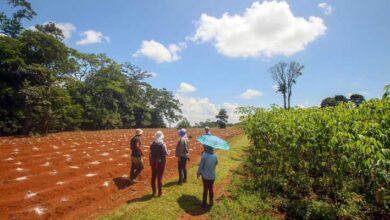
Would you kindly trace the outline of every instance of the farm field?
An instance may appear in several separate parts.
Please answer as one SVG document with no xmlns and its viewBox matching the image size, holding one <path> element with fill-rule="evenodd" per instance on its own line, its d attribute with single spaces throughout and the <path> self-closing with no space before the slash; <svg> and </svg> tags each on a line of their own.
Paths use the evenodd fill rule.
<svg viewBox="0 0 390 220">
<path fill-rule="evenodd" d="M 142 139 L 145 155 L 145 170 L 141 173 L 139 182 L 130 186 L 128 179 L 130 167 L 130 154 L 129 141 L 135 130 L 119 130 L 80 132 L 65 132 L 49 135 L 45 137 L 20 138 L 16 137 L 0 137 L 0 219 L 72 219 L 92 217 L 111 209 L 132 199 L 140 196 L 150 191 L 150 168 L 148 164 L 149 146 L 157 129 L 145 129 Z M 178 138 L 175 129 L 163 129 L 168 147 L 171 152 L 168 158 L 164 179 L 176 177 L 177 173 L 174 152 Z M 201 145 L 196 142 L 196 137 L 203 134 L 203 129 L 189 129 L 189 135 L 193 137 L 190 143 L 190 159 L 189 166 L 197 164 L 202 150 Z M 236 128 L 229 129 L 212 129 L 213 134 L 225 139 L 242 133 L 242 129 Z"/>
</svg>

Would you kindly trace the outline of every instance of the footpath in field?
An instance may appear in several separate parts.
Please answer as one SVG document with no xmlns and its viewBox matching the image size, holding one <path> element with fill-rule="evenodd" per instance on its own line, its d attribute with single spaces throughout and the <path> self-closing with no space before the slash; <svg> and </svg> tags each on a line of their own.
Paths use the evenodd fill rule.
<svg viewBox="0 0 390 220">
<path fill-rule="evenodd" d="M 183 185 L 177 185 L 177 179 L 166 181 L 163 190 L 163 196 L 159 198 L 155 197 L 152 197 L 150 193 L 138 198 L 127 201 L 127 204 L 111 213 L 103 216 L 99 219 L 111 220 L 110 219 L 206 219 L 209 211 L 200 207 L 202 196 L 202 180 L 196 178 L 196 174 L 197 166 L 194 167 L 190 168 L 188 174 L 188 182 Z M 244 134 L 241 134 L 229 139 L 232 148 L 228 151 L 217 151 L 217 154 L 219 163 L 217 167 L 217 179 L 214 187 L 215 199 L 218 199 L 224 192 L 225 187 L 229 182 L 230 175 L 242 161 L 244 149 L 250 144 Z"/>
</svg>

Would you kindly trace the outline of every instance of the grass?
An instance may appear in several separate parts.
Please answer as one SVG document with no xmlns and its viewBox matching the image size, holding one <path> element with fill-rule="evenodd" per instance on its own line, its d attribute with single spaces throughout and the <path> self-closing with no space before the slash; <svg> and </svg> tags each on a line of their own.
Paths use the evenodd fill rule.
<svg viewBox="0 0 390 220">
<path fill-rule="evenodd" d="M 172 180 L 166 183 L 163 188 L 163 196 L 159 198 L 153 197 L 150 195 L 146 195 L 140 198 L 128 201 L 127 204 L 110 213 L 99 218 L 100 219 L 108 220 L 115 219 L 177 219 L 177 217 L 183 214 L 187 214 L 191 217 L 201 216 L 208 213 L 211 210 L 205 210 L 200 208 L 202 192 L 202 180 L 196 178 L 196 172 L 198 167 L 194 166 L 188 170 L 188 182 L 181 186 L 176 184 L 177 180 Z M 249 145 L 249 141 L 243 133 L 228 140 L 231 146 L 230 151 L 219 151 L 217 154 L 219 163 L 217 167 L 217 177 L 215 185 L 215 189 L 227 179 L 232 171 L 236 169 L 242 160 L 243 150 Z"/>
</svg>

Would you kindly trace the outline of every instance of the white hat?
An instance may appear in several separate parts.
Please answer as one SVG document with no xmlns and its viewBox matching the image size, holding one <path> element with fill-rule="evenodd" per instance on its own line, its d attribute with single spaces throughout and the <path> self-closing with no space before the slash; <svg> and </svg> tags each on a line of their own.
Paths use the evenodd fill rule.
<svg viewBox="0 0 390 220">
<path fill-rule="evenodd" d="M 143 134 L 143 130 L 141 129 L 136 129 L 136 135 L 142 135 Z"/>
<path fill-rule="evenodd" d="M 155 134 L 155 142 L 159 143 L 163 142 L 164 136 L 163 132 L 161 131 L 157 131 Z"/>
</svg>

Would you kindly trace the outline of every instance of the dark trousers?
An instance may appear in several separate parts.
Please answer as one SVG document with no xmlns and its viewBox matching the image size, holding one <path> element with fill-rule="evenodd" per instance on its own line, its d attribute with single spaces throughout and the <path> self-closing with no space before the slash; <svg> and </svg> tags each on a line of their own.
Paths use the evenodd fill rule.
<svg viewBox="0 0 390 220">
<path fill-rule="evenodd" d="M 162 180 L 166 162 L 165 159 L 159 159 L 157 160 L 152 160 L 151 163 L 152 176 L 151 177 L 151 182 L 153 194 L 157 193 L 156 192 L 156 180 L 157 178 L 158 193 L 161 194 L 162 192 Z"/>
<path fill-rule="evenodd" d="M 203 199 L 202 204 L 205 205 L 206 205 L 207 199 L 207 194 L 209 194 L 209 199 L 210 205 L 213 205 L 213 185 L 215 180 L 210 180 L 204 179 L 202 176 L 203 184 Z"/>
<path fill-rule="evenodd" d="M 187 158 L 185 157 L 180 157 L 180 160 L 178 162 L 179 181 L 180 183 L 184 181 L 185 183 L 187 179 L 187 168 L 186 170 Z"/>
<path fill-rule="evenodd" d="M 131 162 L 130 176 L 130 180 L 132 180 L 136 179 L 141 172 L 144 168 L 143 162 L 141 157 L 132 157 Z"/>
</svg>

